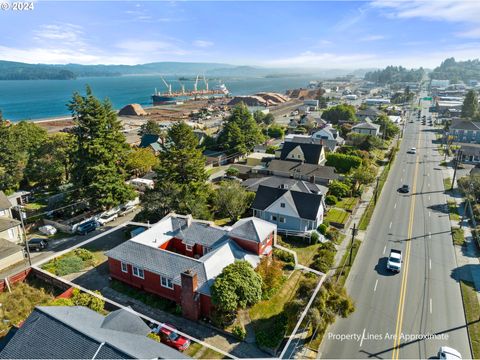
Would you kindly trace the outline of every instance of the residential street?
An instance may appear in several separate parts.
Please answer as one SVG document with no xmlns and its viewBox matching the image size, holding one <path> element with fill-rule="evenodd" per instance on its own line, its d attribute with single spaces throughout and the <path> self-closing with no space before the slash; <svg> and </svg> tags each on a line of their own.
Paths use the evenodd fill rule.
<svg viewBox="0 0 480 360">
<path fill-rule="evenodd" d="M 439 347 L 444 345 L 456 348 L 466 359 L 471 357 L 459 284 L 455 275 L 458 270 L 452 239 L 441 170 L 439 164 L 443 157 L 436 151 L 434 126 L 420 124 L 416 112 L 411 116 L 413 123 L 407 122 L 402 144 L 381 195 L 365 237 L 346 284 L 348 292 L 355 301 L 356 310 L 348 319 L 337 319 L 336 323 L 328 329 L 319 353 L 320 358 L 428 358 L 436 356 Z M 385 269 L 390 249 L 402 250 L 403 262 L 401 272 L 396 274 Z M 396 190 L 404 184 L 408 184 L 411 191 L 407 194 L 401 194 Z M 428 103 L 422 103 L 422 115 L 428 116 Z M 415 155 L 406 152 L 413 147 L 418 148 Z M 341 335 L 352 337 L 342 340 Z M 435 338 L 423 338 L 436 334 Z M 400 340 L 395 343 L 395 335 Z"/>
</svg>

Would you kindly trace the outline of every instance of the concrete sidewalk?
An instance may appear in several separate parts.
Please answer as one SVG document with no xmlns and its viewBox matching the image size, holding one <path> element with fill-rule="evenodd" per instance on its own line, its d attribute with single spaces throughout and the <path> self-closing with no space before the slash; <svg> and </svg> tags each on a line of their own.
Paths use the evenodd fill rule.
<svg viewBox="0 0 480 360">
<path fill-rule="evenodd" d="M 473 283 L 477 292 L 477 296 L 480 303 L 480 260 L 479 262 L 480 253 L 473 238 L 468 218 L 465 213 L 465 202 L 458 188 L 454 187 L 453 191 L 445 192 L 446 202 L 453 201 L 457 204 L 458 212 L 461 218 L 461 221 L 450 220 L 452 227 L 462 227 L 464 231 L 465 242 L 464 246 L 454 246 L 457 262 L 458 275 L 458 280 L 465 280 Z M 448 178 L 453 179 L 454 170 L 451 167 L 442 169 L 444 178 Z"/>
</svg>

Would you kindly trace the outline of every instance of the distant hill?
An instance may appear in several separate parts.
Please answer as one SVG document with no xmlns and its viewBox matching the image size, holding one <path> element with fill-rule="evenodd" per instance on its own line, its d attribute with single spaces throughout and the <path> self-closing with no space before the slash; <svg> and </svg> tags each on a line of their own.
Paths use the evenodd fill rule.
<svg viewBox="0 0 480 360">
<path fill-rule="evenodd" d="M 415 82 L 420 81 L 423 77 L 426 71 L 422 68 L 418 69 L 407 69 L 401 66 L 388 66 L 384 69 L 367 72 L 364 77 L 365 80 L 377 83 L 382 85 L 391 84 L 397 82 Z"/>
<path fill-rule="evenodd" d="M 440 79 L 449 80 L 453 83 L 457 83 L 460 81 L 467 82 L 470 80 L 480 80 L 480 60 L 478 59 L 463 61 L 456 61 L 453 57 L 447 59 L 442 62 L 440 66 L 434 69 L 430 74 L 431 79 Z"/>
</svg>

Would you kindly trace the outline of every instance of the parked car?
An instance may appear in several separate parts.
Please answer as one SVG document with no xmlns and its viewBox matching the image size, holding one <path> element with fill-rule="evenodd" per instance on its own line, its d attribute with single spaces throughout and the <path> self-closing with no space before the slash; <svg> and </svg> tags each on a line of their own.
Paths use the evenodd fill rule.
<svg viewBox="0 0 480 360">
<path fill-rule="evenodd" d="M 40 251 L 48 247 L 48 244 L 46 240 L 41 238 L 33 238 L 28 241 L 28 249 L 31 251 Z"/>
<path fill-rule="evenodd" d="M 98 224 L 96 220 L 92 219 L 78 225 L 76 229 L 76 233 L 80 235 L 85 235 L 90 232 L 95 231 L 98 226 Z"/>
<path fill-rule="evenodd" d="M 417 148 L 413 147 L 411 149 L 407 151 L 407 153 L 412 154 L 416 154 L 416 149 Z"/>
<path fill-rule="evenodd" d="M 401 193 L 408 193 L 410 190 L 409 185 L 405 184 L 403 185 L 402 186 L 402 187 L 397 190 Z"/>
<path fill-rule="evenodd" d="M 439 359 L 457 360 L 461 360 L 462 358 L 461 354 L 456 350 L 450 347 L 445 346 L 441 346 L 439 350 L 437 355 Z"/>
<path fill-rule="evenodd" d="M 47 225 L 39 227 L 39 232 L 41 232 L 43 234 L 48 236 L 56 234 L 57 230 L 54 226 L 50 225 Z"/>
<path fill-rule="evenodd" d="M 158 334 L 160 337 L 162 342 L 169 346 L 174 348 L 179 351 L 183 351 L 187 349 L 190 344 L 190 340 L 178 334 L 174 331 L 170 330 L 164 326 L 161 325 L 154 329 L 154 333 Z M 177 329 L 173 325 L 169 324 L 165 324 L 170 328 Z"/>
<path fill-rule="evenodd" d="M 225 180 L 229 180 L 233 181 L 242 182 L 242 179 L 239 178 L 235 176 L 229 175 L 224 175 L 222 179 Z"/>
<path fill-rule="evenodd" d="M 103 226 L 112 221 L 116 220 L 118 217 L 118 213 L 114 213 L 110 212 L 111 213 L 105 213 L 101 215 L 100 216 L 98 219 L 98 224 L 99 222 L 100 226 Z"/>
<path fill-rule="evenodd" d="M 136 206 L 134 205 L 129 205 L 125 206 L 122 206 L 118 214 L 118 216 L 124 216 L 134 211 Z"/>
</svg>

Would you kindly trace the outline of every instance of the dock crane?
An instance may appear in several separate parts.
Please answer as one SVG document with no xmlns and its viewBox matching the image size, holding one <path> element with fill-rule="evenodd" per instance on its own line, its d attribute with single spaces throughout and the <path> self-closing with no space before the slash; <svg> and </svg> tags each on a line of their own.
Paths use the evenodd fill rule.
<svg viewBox="0 0 480 360">
<path fill-rule="evenodd" d="M 168 90 L 168 92 L 171 96 L 172 92 L 172 88 L 171 84 L 167 83 L 163 77 L 161 77 L 161 78 L 163 82 L 167 88 Z"/>
</svg>

